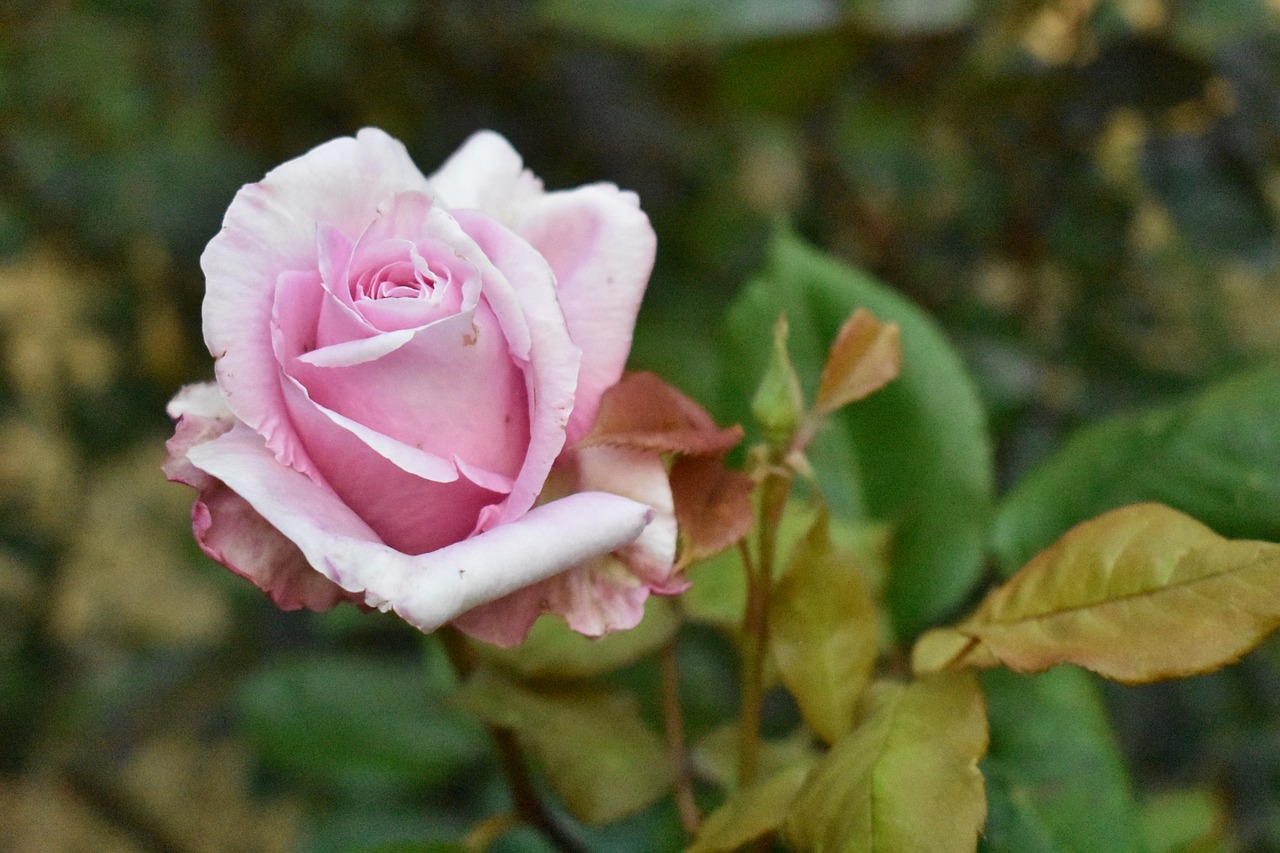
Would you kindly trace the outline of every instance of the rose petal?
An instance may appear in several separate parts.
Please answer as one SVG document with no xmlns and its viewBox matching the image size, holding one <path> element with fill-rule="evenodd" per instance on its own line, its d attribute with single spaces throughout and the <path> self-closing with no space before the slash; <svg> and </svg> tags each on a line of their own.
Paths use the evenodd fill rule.
<svg viewBox="0 0 1280 853">
<path fill-rule="evenodd" d="M 289 380 L 287 398 L 290 414 L 307 443 L 308 450 L 319 463 L 321 476 L 316 481 L 327 485 L 355 513 L 368 522 L 386 544 L 404 553 L 416 554 L 434 550 L 471 534 L 482 509 L 501 500 L 503 496 L 458 476 L 456 464 L 383 436 L 309 401 L 303 389 Z"/>
<path fill-rule="evenodd" d="M 167 407 L 169 414 L 178 420 L 173 438 L 165 445 L 170 455 L 162 467 L 170 480 L 197 488 L 199 495 L 192 508 L 193 534 L 202 551 L 216 561 L 248 579 L 269 594 L 278 607 L 288 610 L 304 607 L 323 611 L 348 597 L 345 592 L 309 566 L 298 549 L 271 526 L 242 499 L 215 478 L 195 467 L 187 458 L 187 451 L 230 430 L 235 421 L 215 383 L 184 386 Z"/>
<path fill-rule="evenodd" d="M 529 441 L 529 404 L 524 375 L 512 361 L 498 323 L 487 304 L 471 312 L 461 313 L 413 331 L 392 333 L 316 351 L 287 366 L 287 372 L 305 388 L 312 401 L 352 422 L 351 430 L 364 437 L 384 455 L 395 460 L 401 456 L 382 449 L 386 438 L 444 459 L 463 458 L 472 469 L 487 471 L 513 482 L 521 467 Z M 382 339 L 405 336 L 405 343 L 392 349 L 381 345 Z"/>
<path fill-rule="evenodd" d="M 611 184 L 594 184 L 571 190 L 548 193 L 522 209 L 514 229 L 547 259 L 555 273 L 559 298 L 572 339 L 583 351 L 576 405 L 569 425 L 568 442 L 575 442 L 593 422 L 601 395 L 620 379 L 629 353 L 637 314 L 655 260 L 656 236 L 634 193 L 621 191 Z"/>
<path fill-rule="evenodd" d="M 493 131 L 481 131 L 470 136 L 428 180 L 434 192 L 449 209 L 472 208 L 483 212 L 510 227 L 514 216 L 525 204 L 542 196 L 542 182 L 524 167 L 520 156 L 505 138 Z"/>
<path fill-rule="evenodd" d="M 220 482 L 213 480 L 214 485 L 202 491 L 192 510 L 193 532 L 202 551 L 212 559 L 245 578 L 267 593 L 274 603 L 283 610 L 307 609 L 321 611 L 354 597 L 312 568 L 296 545 L 284 537 L 245 501 Z"/>
<path fill-rule="evenodd" d="M 634 541 L 610 554 L 595 557 L 527 589 L 518 590 L 501 599 L 467 613 L 454 623 L 471 636 L 498 645 L 511 645 L 521 640 L 532 622 L 544 611 L 560 614 L 572 629 L 590 637 L 635 627 L 643 616 L 645 602 L 650 593 L 671 594 L 681 592 L 689 585 L 681 578 L 672 576 L 677 534 L 672 494 L 663 462 L 659 454 L 611 447 L 599 447 L 570 452 L 557 461 L 557 474 L 567 474 L 575 491 L 605 492 L 629 498 L 653 508 L 655 518 Z"/>
<path fill-rule="evenodd" d="M 203 312 L 205 341 L 217 361 L 216 372 L 228 405 L 239 419 L 266 437 L 272 451 L 286 457 L 296 438 L 284 413 L 281 386 L 271 344 L 271 318 L 277 278 L 288 271 L 317 269 L 316 224 L 325 223 L 354 238 L 365 230 L 376 216 L 379 202 L 407 190 L 427 191 L 427 184 L 401 144 L 377 129 L 364 129 L 356 136 L 333 140 L 275 168 L 258 183 L 245 186 L 237 193 L 224 218 L 222 231 L 211 240 L 200 261 L 207 280 Z"/>
<path fill-rule="evenodd" d="M 677 528 L 673 496 L 666 467 L 659 454 L 623 448 L 593 447 L 574 452 L 577 474 L 577 489 L 587 491 L 602 491 L 627 497 L 652 507 L 655 511 L 655 519 L 636 540 L 617 554 L 634 575 L 653 591 L 664 592 L 680 591 L 687 585 L 677 581 L 672 589 L 672 575 L 677 542 Z M 566 619 L 576 628 L 570 614 L 565 613 Z"/>
<path fill-rule="evenodd" d="M 572 571 L 515 591 L 500 599 L 473 609 L 454 620 L 454 625 L 476 639 L 507 648 L 522 641 L 534 621 L 543 611 L 573 615 L 570 627 L 586 636 L 599 637 L 614 631 L 629 630 L 639 624 L 650 590 L 633 575 L 617 557 L 608 554 L 579 563 Z"/>
<path fill-rule="evenodd" d="M 259 436 L 240 425 L 220 437 L 191 449 L 188 457 L 197 467 L 227 484 L 303 552 L 311 566 L 349 592 L 364 592 L 366 605 L 392 610 L 423 631 L 430 631 L 465 612 L 633 541 L 653 517 L 651 508 L 614 494 L 581 493 L 547 504 L 502 527 L 426 554 L 410 556 L 388 548 L 336 495 L 299 473 L 278 464 Z"/>
<path fill-rule="evenodd" d="M 542 489 L 552 465 L 565 444 L 565 429 L 574 404 L 580 352 L 570 338 L 556 297 L 554 280 L 545 260 L 523 240 L 487 216 L 474 211 L 456 211 L 455 218 L 495 268 L 491 273 L 483 268 L 486 297 L 505 334 L 508 320 L 505 313 L 518 310 L 527 325 L 530 340 L 526 384 L 530 408 L 527 452 L 509 496 L 502 503 L 483 512 L 477 530 L 487 530 L 523 515 L 534 503 Z M 499 299 L 498 276 L 510 287 L 519 306 L 510 305 Z"/>
</svg>

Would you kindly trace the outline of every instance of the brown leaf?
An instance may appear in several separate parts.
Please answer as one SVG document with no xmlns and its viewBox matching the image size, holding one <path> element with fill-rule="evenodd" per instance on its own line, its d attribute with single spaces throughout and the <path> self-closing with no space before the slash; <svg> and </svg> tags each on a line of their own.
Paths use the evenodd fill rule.
<svg viewBox="0 0 1280 853">
<path fill-rule="evenodd" d="M 832 346 L 821 377 L 816 402 L 816 415 L 828 414 L 848 404 L 866 397 L 897 377 L 901 367 L 900 328 L 895 324 L 881 322 L 865 308 L 858 308 L 844 324 Z"/>
<path fill-rule="evenodd" d="M 736 445 L 743 436 L 742 427 L 736 426 L 721 429 L 701 406 L 652 373 L 639 372 L 627 374 L 604 394 L 595 421 L 586 435 L 577 443 L 578 447 L 602 445 L 626 447 L 664 453 L 697 454 L 722 454 Z"/>
<path fill-rule="evenodd" d="M 682 456 L 673 466 L 669 475 L 681 543 L 680 566 L 685 566 L 729 548 L 748 533 L 753 521 L 754 509 L 750 497 L 755 484 L 747 475 L 725 469 L 723 457 L 715 455 Z"/>
<path fill-rule="evenodd" d="M 1002 664 L 1020 672 L 1037 672 L 1062 663 L 1076 664 L 1123 683 L 1141 683 L 1211 671 L 1237 660 L 1280 624 L 1280 544 L 1226 539 L 1188 516 L 1160 504 L 1139 504 L 1118 509 L 1077 525 L 1033 559 L 1003 586 L 991 591 L 973 615 L 955 627 L 926 632 L 912 653 L 916 672 Z"/>
</svg>

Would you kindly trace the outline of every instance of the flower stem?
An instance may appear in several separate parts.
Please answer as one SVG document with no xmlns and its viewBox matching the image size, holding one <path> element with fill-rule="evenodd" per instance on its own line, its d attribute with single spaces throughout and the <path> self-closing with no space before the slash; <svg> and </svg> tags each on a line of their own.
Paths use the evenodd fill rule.
<svg viewBox="0 0 1280 853">
<path fill-rule="evenodd" d="M 701 824 L 701 814 L 693 797 L 692 784 L 692 775 L 685 743 L 685 732 L 679 692 L 679 683 L 675 641 L 674 637 L 660 651 L 662 705 L 669 756 L 674 778 L 676 806 L 687 838 L 692 839 Z"/>
<path fill-rule="evenodd" d="M 739 769 L 739 786 L 746 787 L 756 779 L 759 761 L 764 669 L 767 655 L 767 617 L 774 573 L 778 531 L 791 485 L 790 474 L 782 470 L 770 468 L 761 486 L 758 539 L 758 560 L 752 561 L 745 539 L 739 545 L 747 580 L 747 602 L 743 632 L 743 664 L 740 720 Z"/>
<path fill-rule="evenodd" d="M 515 813 L 521 821 L 537 830 L 559 850 L 569 853 L 588 853 L 587 849 L 562 826 L 544 806 L 532 782 L 522 750 L 514 733 L 509 729 L 488 724 L 488 731 L 497 751 L 499 763 L 511 794 Z M 446 626 L 437 631 L 453 669 L 460 681 L 464 680 L 477 668 L 475 654 L 462 634 L 450 626 Z"/>
</svg>

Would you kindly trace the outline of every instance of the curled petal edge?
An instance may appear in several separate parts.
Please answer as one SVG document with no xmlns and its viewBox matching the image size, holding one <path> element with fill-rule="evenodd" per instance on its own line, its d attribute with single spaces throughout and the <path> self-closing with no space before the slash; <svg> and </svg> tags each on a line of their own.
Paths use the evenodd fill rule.
<svg viewBox="0 0 1280 853">
<path fill-rule="evenodd" d="M 523 516 L 484 533 L 425 554 L 408 555 L 389 548 L 331 492 L 300 473 L 279 465 L 258 434 L 240 424 L 224 435 L 189 449 L 186 457 L 196 467 L 227 485 L 300 549 L 311 566 L 348 592 L 363 593 L 366 605 L 393 611 L 422 631 L 432 631 L 465 612 L 634 542 L 654 517 L 654 509 L 625 497 L 597 492 L 580 492 L 536 508 Z"/>
</svg>

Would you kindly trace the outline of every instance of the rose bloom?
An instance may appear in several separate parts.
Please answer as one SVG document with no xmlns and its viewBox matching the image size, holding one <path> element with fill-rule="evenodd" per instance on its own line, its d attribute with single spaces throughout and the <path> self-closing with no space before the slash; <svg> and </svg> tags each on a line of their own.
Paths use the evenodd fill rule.
<svg viewBox="0 0 1280 853">
<path fill-rule="evenodd" d="M 216 382 L 184 387 L 167 408 L 177 422 L 165 474 L 199 490 L 193 513 L 194 536 L 206 554 L 264 589 L 282 609 L 324 609 L 344 600 L 395 612 L 425 632 L 451 621 L 472 636 L 503 645 L 519 642 L 540 612 L 557 612 L 576 630 L 592 636 L 636 625 L 649 592 L 676 593 L 685 583 L 672 571 L 677 532 L 666 468 L 660 453 L 621 446 L 575 446 L 593 424 L 603 393 L 620 379 L 655 252 L 655 236 L 634 194 L 605 183 L 547 193 L 505 139 L 489 131 L 473 135 L 435 174 L 424 178 L 400 143 L 375 128 L 321 145 L 239 190 L 201 260 L 207 283 L 202 331 L 215 363 Z"/>
</svg>

